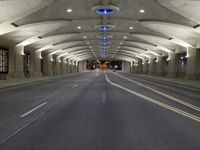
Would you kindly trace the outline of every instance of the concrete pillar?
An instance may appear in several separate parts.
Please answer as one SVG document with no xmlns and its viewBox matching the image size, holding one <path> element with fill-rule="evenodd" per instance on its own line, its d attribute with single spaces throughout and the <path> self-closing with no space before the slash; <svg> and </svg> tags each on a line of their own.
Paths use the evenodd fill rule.
<svg viewBox="0 0 200 150">
<path fill-rule="evenodd" d="M 168 58 L 169 56 L 168 60 L 169 58 L 168 62 L 169 61 L 168 77 L 177 77 L 178 73 L 178 58 L 176 54 L 177 53 L 172 53 L 170 52 Z"/>
<path fill-rule="evenodd" d="M 186 74 L 186 79 L 190 79 L 195 80 L 198 78 L 197 73 L 197 49 L 195 48 L 188 48 L 187 51 L 187 59 Z"/>
<path fill-rule="evenodd" d="M 156 65 L 156 75 L 161 76 L 163 75 L 163 61 L 162 56 L 158 55 L 160 56 L 157 56 Z"/>
<path fill-rule="evenodd" d="M 53 57 L 51 54 L 46 54 L 46 56 L 45 54 L 43 58 L 44 60 L 43 66 L 44 74 L 44 75 L 49 76 L 53 76 L 53 60 L 54 62 Z"/>
<path fill-rule="evenodd" d="M 152 56 L 149 60 L 149 70 L 148 74 L 151 75 L 152 75 L 156 73 L 156 66 L 155 61 L 153 57 Z"/>
<path fill-rule="evenodd" d="M 61 75 L 61 66 L 60 68 L 61 64 L 60 66 L 61 62 L 60 57 L 57 56 L 56 59 L 56 63 L 55 68 L 56 66 L 55 71 L 56 75 Z"/>
<path fill-rule="evenodd" d="M 133 73 L 134 73 L 134 61 L 132 61 L 131 64 L 131 68 L 130 72 Z"/>
<path fill-rule="evenodd" d="M 143 74 L 147 74 L 148 70 L 147 60 L 143 60 L 143 64 L 142 62 L 143 68 Z"/>
<path fill-rule="evenodd" d="M 24 69 L 24 63 L 23 65 L 24 61 L 24 47 L 22 46 L 15 46 L 14 51 L 14 70 L 13 77 L 16 78 L 25 78 Z"/>
<path fill-rule="evenodd" d="M 77 73 L 77 62 L 75 60 L 73 63 L 74 73 Z"/>
<path fill-rule="evenodd" d="M 71 63 L 67 58 L 66 61 L 66 73 L 69 74 L 71 73 L 71 69 L 70 71 L 71 67 L 70 63 Z"/>
<path fill-rule="evenodd" d="M 134 65 L 133 72 L 136 73 L 138 72 L 138 63 L 135 62 Z"/>
<path fill-rule="evenodd" d="M 68 74 L 72 73 L 70 71 L 70 65 L 68 61 L 67 60 L 66 69 L 66 73 Z"/>
<path fill-rule="evenodd" d="M 79 72 L 82 72 L 86 70 L 86 61 L 81 61 L 79 62 L 78 63 L 78 68 Z"/>
<path fill-rule="evenodd" d="M 126 72 L 130 72 L 131 68 L 131 63 L 126 61 L 122 61 L 122 71 Z"/>
<path fill-rule="evenodd" d="M 42 60 L 41 56 L 41 52 L 39 51 L 34 51 L 30 53 L 30 76 L 33 77 L 42 77 L 41 68 L 41 58 Z"/>
<path fill-rule="evenodd" d="M 62 64 L 60 65 L 62 65 L 61 69 L 61 73 L 64 75 L 67 73 L 66 68 L 66 59 L 64 58 L 62 58 Z"/>
<path fill-rule="evenodd" d="M 143 65 L 142 64 L 142 60 L 138 60 L 137 73 L 140 74 L 142 73 Z"/>
<path fill-rule="evenodd" d="M 197 62 L 196 64 L 197 72 L 197 78 L 199 81 L 200 77 L 200 66 L 199 68 L 200 64 L 200 49 L 195 50 L 197 51 L 197 60 L 196 58 Z"/>
</svg>

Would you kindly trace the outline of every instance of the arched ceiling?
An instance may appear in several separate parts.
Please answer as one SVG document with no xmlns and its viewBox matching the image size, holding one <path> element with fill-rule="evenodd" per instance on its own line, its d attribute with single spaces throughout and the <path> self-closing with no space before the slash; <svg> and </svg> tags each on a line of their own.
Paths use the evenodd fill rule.
<svg viewBox="0 0 200 150">
<path fill-rule="evenodd" d="M 0 37 L 14 44 L 13 45 L 25 47 L 25 51 L 39 51 L 60 57 L 64 57 L 78 61 L 86 59 L 118 59 L 130 61 L 136 61 L 139 59 L 147 59 L 161 55 L 169 55 L 167 54 L 177 52 L 176 49 L 182 49 L 178 52 L 186 52 L 188 47 L 195 47 L 199 44 L 200 34 L 199 22 L 200 23 L 199 11 L 200 2 L 196 0 L 122 0 L 37 0 L 4 0 L 0 2 Z M 102 5 L 105 7 L 112 5 L 118 6 L 119 10 L 112 14 L 102 16 L 91 10 L 96 5 Z M 110 31 L 100 31 L 95 27 L 100 24 L 105 25 L 112 25 L 114 28 Z M 102 39 L 106 35 L 108 40 Z"/>
</svg>

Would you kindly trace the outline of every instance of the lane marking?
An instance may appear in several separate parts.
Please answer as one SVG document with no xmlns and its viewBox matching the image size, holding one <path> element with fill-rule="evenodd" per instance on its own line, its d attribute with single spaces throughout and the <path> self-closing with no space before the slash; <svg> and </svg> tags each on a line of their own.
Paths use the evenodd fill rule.
<svg viewBox="0 0 200 150">
<path fill-rule="evenodd" d="M 145 85 L 130 79 L 121 75 L 114 73 L 112 73 L 119 77 L 129 81 L 133 83 L 143 87 L 156 93 L 163 96 L 176 102 L 183 105 L 195 110 L 200 112 L 200 108 L 199 107 L 184 101 L 180 99 L 164 93 L 160 91 L 154 89 Z"/>
<path fill-rule="evenodd" d="M 20 116 L 21 118 L 25 117 L 38 109 L 47 104 L 47 102 L 43 103 L 36 107 L 27 112 Z"/>
<path fill-rule="evenodd" d="M 114 83 L 111 81 L 110 80 L 107 75 L 106 73 L 105 75 L 106 81 L 110 84 L 119 88 L 130 93 L 139 97 L 145 100 L 153 103 L 159 106 L 167 109 L 177 113 L 181 115 L 189 118 L 195 121 L 200 122 L 200 117 L 194 115 L 180 109 L 178 109 L 167 104 L 161 102 L 157 100 L 156 100 L 144 95 L 129 89 L 115 83 Z"/>
<path fill-rule="evenodd" d="M 1 141 L 0 145 L 1 145 L 9 140 L 21 131 L 35 121 L 45 114 L 45 112 L 42 113 L 38 116 L 32 120 L 28 123 L 26 124 L 22 127 L 17 130 L 13 133 L 11 134 L 3 140 Z"/>
<path fill-rule="evenodd" d="M 104 91 L 102 94 L 102 103 L 106 103 L 106 93 Z"/>
<path fill-rule="evenodd" d="M 73 85 L 73 88 L 77 88 L 78 86 L 78 84 Z"/>
</svg>

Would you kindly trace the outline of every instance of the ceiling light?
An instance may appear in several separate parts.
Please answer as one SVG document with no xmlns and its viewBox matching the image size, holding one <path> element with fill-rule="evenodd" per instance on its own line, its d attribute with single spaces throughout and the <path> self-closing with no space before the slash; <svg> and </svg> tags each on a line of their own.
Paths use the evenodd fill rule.
<svg viewBox="0 0 200 150">
<path fill-rule="evenodd" d="M 79 26 L 78 25 L 77 29 L 81 29 L 83 27 Z"/>
<path fill-rule="evenodd" d="M 102 5 L 97 5 L 93 7 L 92 8 L 91 10 L 96 12 L 97 14 L 104 15 L 110 15 L 117 11 L 119 11 L 119 7 L 118 7 L 114 5 L 107 5 L 106 7 Z"/>
<path fill-rule="evenodd" d="M 125 39 L 127 39 L 127 36 L 122 37 Z"/>
<path fill-rule="evenodd" d="M 95 28 L 102 31 L 108 31 L 113 29 L 116 28 L 114 25 L 109 24 L 107 25 L 97 25 Z"/>
<path fill-rule="evenodd" d="M 133 29 L 132 25 L 131 27 L 129 27 L 130 30 L 134 30 Z"/>
<path fill-rule="evenodd" d="M 83 36 L 84 39 L 88 37 L 87 36 Z"/>
<path fill-rule="evenodd" d="M 70 9 L 67 9 L 67 12 L 70 13 L 72 12 L 72 9 L 68 8 Z"/>
<path fill-rule="evenodd" d="M 145 10 L 141 9 L 140 12 L 141 13 L 145 13 Z"/>
<path fill-rule="evenodd" d="M 115 12 L 111 9 L 100 9 L 95 12 L 98 14 L 105 15 L 109 15 L 114 13 Z"/>
</svg>

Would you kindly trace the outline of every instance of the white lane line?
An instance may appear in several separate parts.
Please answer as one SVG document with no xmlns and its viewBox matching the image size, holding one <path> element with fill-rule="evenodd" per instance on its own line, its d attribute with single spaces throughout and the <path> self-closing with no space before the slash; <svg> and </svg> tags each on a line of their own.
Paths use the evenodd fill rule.
<svg viewBox="0 0 200 150">
<path fill-rule="evenodd" d="M 0 145 L 8 141 L 9 140 L 21 131 L 35 121 L 45 114 L 45 112 L 42 113 L 38 116 L 32 120 L 28 123 L 26 124 L 22 127 L 17 130 L 13 133 L 11 134 L 3 140 L 1 141 Z"/>
<path fill-rule="evenodd" d="M 194 115 L 180 109 L 178 109 L 167 104 L 161 102 L 157 100 L 151 98 L 142 94 L 129 89 L 115 83 L 111 82 L 106 73 L 105 75 L 106 81 L 110 84 L 119 88 L 130 93 L 139 97 L 145 100 L 153 103 L 159 106 L 167 109 L 177 113 L 181 115 L 189 118 L 195 121 L 200 122 L 200 117 Z"/>
<path fill-rule="evenodd" d="M 78 86 L 78 84 L 73 85 L 73 88 L 77 88 Z"/>
<path fill-rule="evenodd" d="M 106 103 L 106 93 L 104 91 L 102 94 L 102 103 Z"/>
<path fill-rule="evenodd" d="M 43 106 L 47 104 L 47 102 L 46 102 L 44 103 L 43 103 L 36 107 L 27 112 L 20 116 L 21 118 L 25 117 L 38 109 Z"/>
<path fill-rule="evenodd" d="M 126 80 L 138 85 L 143 87 L 156 93 L 172 100 L 178 103 L 188 107 L 195 110 L 200 112 L 200 108 L 199 107 L 189 103 L 177 98 L 170 95 L 164 93 L 160 91 L 154 89 L 145 85 L 130 79 L 118 74 L 114 73 L 115 75 Z"/>
</svg>

